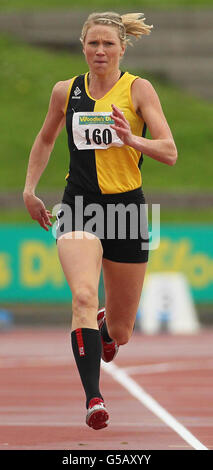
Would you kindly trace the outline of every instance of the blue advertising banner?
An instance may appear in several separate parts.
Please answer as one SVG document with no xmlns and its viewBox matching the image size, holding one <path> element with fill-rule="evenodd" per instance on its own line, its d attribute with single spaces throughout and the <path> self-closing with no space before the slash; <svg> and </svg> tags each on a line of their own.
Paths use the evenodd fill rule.
<svg viewBox="0 0 213 470">
<path fill-rule="evenodd" d="M 24 225 L 0 225 L 0 301 L 5 302 L 70 302 L 71 294 L 58 259 L 56 243 L 51 230 L 47 233 L 38 226 Z M 160 243 L 158 248 L 150 252 L 150 257 L 148 265 L 148 272 L 181 272 L 185 274 L 188 280 L 195 302 L 213 303 L 213 225 L 206 226 L 198 225 L 167 225 L 161 224 Z M 100 285 L 100 295 L 103 296 L 103 285 L 101 280 Z"/>
</svg>

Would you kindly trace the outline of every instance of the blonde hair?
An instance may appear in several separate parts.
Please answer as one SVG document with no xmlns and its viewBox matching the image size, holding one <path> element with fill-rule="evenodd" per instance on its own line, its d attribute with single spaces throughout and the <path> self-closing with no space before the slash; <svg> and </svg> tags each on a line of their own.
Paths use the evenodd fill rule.
<svg viewBox="0 0 213 470">
<path fill-rule="evenodd" d="M 90 14 L 88 18 L 85 22 L 83 26 L 80 41 L 84 43 L 87 32 L 90 27 L 95 24 L 100 24 L 112 26 L 117 28 L 120 40 L 124 45 L 131 44 L 130 38 L 126 37 L 130 35 L 139 38 L 143 35 L 149 35 L 153 26 L 153 25 L 150 26 L 144 23 L 146 19 L 143 13 L 131 13 L 120 15 L 114 12 L 105 12 L 103 13 L 94 13 Z"/>
</svg>

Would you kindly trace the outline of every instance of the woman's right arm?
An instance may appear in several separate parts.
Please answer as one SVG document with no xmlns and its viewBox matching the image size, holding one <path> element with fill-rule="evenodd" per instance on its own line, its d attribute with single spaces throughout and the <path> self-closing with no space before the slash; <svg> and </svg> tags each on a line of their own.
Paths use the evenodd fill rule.
<svg viewBox="0 0 213 470">
<path fill-rule="evenodd" d="M 50 100 L 49 107 L 44 123 L 33 144 L 30 154 L 23 196 L 25 205 L 33 220 L 37 220 L 40 225 L 46 230 L 48 230 L 47 225 L 51 225 L 50 219 L 51 213 L 45 209 L 43 202 L 35 196 L 35 190 L 41 176 L 47 165 L 57 137 L 64 126 L 65 120 L 64 109 L 70 80 L 63 82 L 57 82 L 53 89 Z"/>
</svg>

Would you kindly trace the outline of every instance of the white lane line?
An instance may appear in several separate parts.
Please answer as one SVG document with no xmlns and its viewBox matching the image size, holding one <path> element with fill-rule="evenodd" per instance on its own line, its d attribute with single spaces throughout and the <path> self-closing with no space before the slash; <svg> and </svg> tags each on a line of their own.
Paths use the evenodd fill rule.
<svg viewBox="0 0 213 470">
<path fill-rule="evenodd" d="M 163 363 L 157 363 L 125 367 L 121 369 L 131 375 L 134 374 L 147 374 L 160 373 L 177 371 L 192 370 L 208 370 L 213 368 L 213 360 L 200 360 L 195 359 L 194 361 L 179 361 Z"/>
<path fill-rule="evenodd" d="M 157 416 L 167 425 L 177 433 L 183 439 L 195 449 L 198 450 L 209 450 L 201 442 L 169 413 L 139 385 L 136 381 L 129 377 L 127 373 L 114 364 L 110 363 L 104 363 L 103 360 L 101 365 L 103 370 L 107 373 L 112 376 L 112 378 L 123 386 L 130 394 L 136 398 L 148 409 Z"/>
</svg>

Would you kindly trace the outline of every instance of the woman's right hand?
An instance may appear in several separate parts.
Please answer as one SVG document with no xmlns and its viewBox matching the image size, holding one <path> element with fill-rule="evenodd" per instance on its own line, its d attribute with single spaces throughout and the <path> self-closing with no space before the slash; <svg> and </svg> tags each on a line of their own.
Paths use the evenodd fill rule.
<svg viewBox="0 0 213 470">
<path fill-rule="evenodd" d="M 27 209 L 30 215 L 33 220 L 37 220 L 41 227 L 45 229 L 46 231 L 50 230 L 46 227 L 48 226 L 52 226 L 51 220 L 49 219 L 53 217 L 50 211 L 46 209 L 44 203 L 37 197 L 32 193 L 25 193 L 24 191 L 23 196 L 24 202 Z"/>
</svg>

